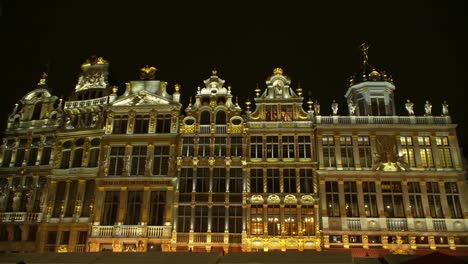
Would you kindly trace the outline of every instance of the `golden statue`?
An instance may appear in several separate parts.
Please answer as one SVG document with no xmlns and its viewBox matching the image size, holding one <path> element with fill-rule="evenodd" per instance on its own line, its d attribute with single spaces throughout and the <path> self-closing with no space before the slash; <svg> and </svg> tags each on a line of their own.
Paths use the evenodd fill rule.
<svg viewBox="0 0 468 264">
<path fill-rule="evenodd" d="M 283 69 L 278 67 L 274 69 L 273 72 L 276 76 L 276 74 L 283 75 Z"/>
<path fill-rule="evenodd" d="M 364 64 L 367 64 L 368 62 L 368 57 L 367 50 L 368 50 L 370 46 L 366 43 L 362 43 L 360 46 L 360 48 L 363 54 Z"/>
<path fill-rule="evenodd" d="M 140 69 L 140 79 L 143 80 L 153 80 L 155 79 L 155 75 L 157 70 L 156 68 L 152 66 L 150 68 L 147 64 L 146 66 Z"/>
</svg>

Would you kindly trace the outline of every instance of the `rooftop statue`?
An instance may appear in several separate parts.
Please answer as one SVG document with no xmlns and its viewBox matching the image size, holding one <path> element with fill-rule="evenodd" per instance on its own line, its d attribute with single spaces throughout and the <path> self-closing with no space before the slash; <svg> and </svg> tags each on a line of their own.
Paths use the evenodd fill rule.
<svg viewBox="0 0 468 264">
<path fill-rule="evenodd" d="M 331 105 L 331 107 L 333 114 L 333 115 L 337 115 L 338 109 L 338 104 L 334 99 Z"/>
<path fill-rule="evenodd" d="M 414 116 L 414 112 L 413 107 L 414 107 L 414 103 L 412 103 L 408 98 L 405 104 L 405 107 L 408 112 L 408 115 L 413 116 Z"/>
<path fill-rule="evenodd" d="M 424 108 L 425 112 L 425 116 L 432 116 L 432 104 L 428 101 L 426 101 Z"/>
<path fill-rule="evenodd" d="M 449 106 L 447 102 L 447 101 L 444 100 L 442 104 L 442 116 L 449 116 L 449 112 L 448 107 Z"/>
</svg>

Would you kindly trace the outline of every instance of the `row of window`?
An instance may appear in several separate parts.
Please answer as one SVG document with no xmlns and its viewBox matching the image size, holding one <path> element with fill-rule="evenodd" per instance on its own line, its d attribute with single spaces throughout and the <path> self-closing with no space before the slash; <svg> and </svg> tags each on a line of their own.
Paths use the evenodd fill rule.
<svg viewBox="0 0 468 264">
<path fill-rule="evenodd" d="M 427 168 L 434 168 L 433 145 L 431 141 L 429 136 L 418 136 L 417 139 L 417 143 L 419 147 L 419 155 L 421 162 L 421 166 Z M 443 168 L 449 168 L 453 167 L 451 151 L 449 142 L 448 137 L 444 136 L 437 136 L 435 145 L 439 160 L 439 166 Z M 415 154 L 415 144 L 413 144 L 413 137 L 409 136 L 400 137 L 401 141 L 402 151 L 404 155 L 405 160 L 410 167 L 416 167 Z"/>
<path fill-rule="evenodd" d="M 242 193 L 244 189 L 243 184 L 242 168 L 230 168 L 228 171 L 226 168 L 218 167 L 211 170 L 207 167 L 199 167 L 195 170 L 192 168 L 183 167 L 179 177 L 178 189 L 180 193 L 190 193 L 193 191 L 198 193 L 215 192 L 226 192 L 228 189 L 230 193 Z"/>
<path fill-rule="evenodd" d="M 223 205 L 213 205 L 211 208 L 205 205 L 198 205 L 193 208 L 189 205 L 179 205 L 178 209 L 177 226 L 177 232 L 188 232 L 192 229 L 195 232 L 201 232 L 206 233 L 209 226 L 212 233 L 222 233 L 226 231 L 230 233 L 242 233 L 242 205 L 231 205 L 227 208 Z"/>
<path fill-rule="evenodd" d="M 315 234 L 314 223 L 313 206 L 303 205 L 299 210 L 296 205 L 286 205 L 282 208 L 278 205 L 269 205 L 266 208 L 262 205 L 251 205 L 250 214 L 250 234 L 255 235 L 280 235 L 295 236 L 301 234 L 305 236 L 311 236 Z"/>
<path fill-rule="evenodd" d="M 182 140 L 182 150 L 181 157 L 190 157 L 197 156 L 201 158 L 214 157 L 226 157 L 228 150 L 231 157 L 240 157 L 243 155 L 242 148 L 243 141 L 242 137 L 233 136 L 228 138 L 224 137 L 200 137 L 196 140 L 192 137 L 184 137 Z M 211 145 L 214 145 L 212 152 L 211 150 Z M 198 153 L 195 156 L 195 151 Z"/>
<path fill-rule="evenodd" d="M 312 148 L 310 136 L 299 136 L 296 138 L 293 136 L 284 136 L 280 137 L 276 136 L 266 136 L 265 139 L 261 136 L 251 136 L 250 139 L 250 158 L 281 158 L 285 159 L 292 158 L 312 158 Z"/>
<path fill-rule="evenodd" d="M 13 148 L 14 144 L 14 140 L 8 140 L 3 151 L 2 167 L 19 167 L 23 166 L 23 163 L 26 162 L 25 166 L 44 165 L 49 165 L 52 151 L 52 139 L 47 139 L 42 145 L 39 138 L 33 138 L 29 147 L 27 143 L 29 141 L 24 138 L 19 141 L 17 148 Z M 14 163 L 11 165 L 13 155 L 15 149 Z M 38 159 L 39 150 L 42 150 L 40 159 Z M 26 157 L 27 151 L 29 148 L 29 155 Z"/>
<path fill-rule="evenodd" d="M 408 182 L 407 187 L 407 192 L 403 192 L 401 182 L 391 181 L 381 183 L 382 194 L 377 193 L 375 182 L 366 181 L 362 183 L 362 194 L 358 191 L 356 182 L 352 181 L 345 181 L 343 186 L 344 200 L 340 201 L 340 192 L 338 188 L 338 182 L 327 181 L 325 187 L 327 206 L 327 214 L 331 217 L 341 217 L 340 210 L 340 203 L 344 203 L 345 213 L 347 217 L 359 217 L 361 213 L 368 217 L 379 217 L 377 199 L 380 195 L 383 202 L 383 206 L 385 217 L 394 218 L 406 218 L 405 207 L 410 209 L 412 217 L 419 218 L 430 216 L 433 218 L 444 218 L 446 214 L 450 214 L 452 218 L 463 218 L 463 214 L 461 206 L 458 187 L 455 182 L 445 182 L 444 187 L 447 206 L 443 206 L 438 182 L 427 182 L 426 187 L 427 191 L 423 193 L 419 182 Z M 424 210 L 423 202 L 427 198 L 429 212 Z M 358 196 L 362 195 L 363 205 L 359 204 Z M 404 203 L 404 196 L 407 195 L 409 204 Z M 444 212 L 444 208 L 449 209 Z"/>
<path fill-rule="evenodd" d="M 162 226 L 164 223 L 166 196 L 166 191 L 151 191 L 149 204 L 143 204 L 143 190 L 132 190 L 127 192 L 126 203 L 126 210 L 124 222 L 125 225 L 137 225 L 141 222 L 143 210 L 146 208 L 149 209 L 145 211 L 148 215 L 147 219 L 149 219 L 147 224 L 151 226 Z M 106 191 L 101 225 L 115 225 L 117 222 L 118 211 L 120 207 L 121 199 L 121 191 Z"/>
<path fill-rule="evenodd" d="M 64 181 L 59 181 L 55 184 L 57 184 L 55 196 L 53 203 L 52 218 L 61 217 L 61 212 L 64 217 L 72 217 L 75 213 L 76 206 L 79 201 L 78 188 L 79 183 L 78 180 L 73 180 L 68 182 Z M 79 217 L 90 217 L 92 210 L 91 206 L 93 202 L 95 194 L 95 181 L 93 180 L 86 181 L 83 199 L 82 201 L 81 210 Z M 67 184 L 69 184 L 68 189 L 68 194 L 67 191 Z M 62 206 L 64 211 L 62 212 Z"/>
<path fill-rule="evenodd" d="M 420 244 L 425 245 L 430 244 L 429 237 L 427 236 L 417 236 L 415 240 L 415 244 Z M 468 240 L 466 236 L 454 236 L 454 244 L 463 245 L 468 244 Z M 343 243 L 343 239 L 342 235 L 329 235 L 329 242 L 338 244 Z M 362 237 L 359 235 L 348 235 L 348 243 L 362 243 Z M 368 236 L 368 242 L 371 244 L 380 244 L 383 240 L 381 236 Z M 434 236 L 434 244 L 448 244 L 448 238 L 443 236 Z M 387 236 L 386 239 L 388 244 L 398 244 L 398 236 Z M 399 236 L 403 244 L 408 244 L 409 240 L 408 236 Z"/>
<path fill-rule="evenodd" d="M 138 145 L 132 147 L 132 155 L 125 155 L 125 146 L 117 146 L 111 147 L 108 161 L 105 161 L 108 165 L 108 176 L 122 176 L 124 171 L 128 173 L 132 176 L 141 176 L 145 175 L 145 171 L 150 172 L 155 176 L 167 176 L 169 165 L 169 160 L 170 146 L 155 146 L 153 152 L 149 153 L 147 146 Z M 148 157 L 148 154 L 152 155 Z"/>
<path fill-rule="evenodd" d="M 133 123 L 129 124 L 127 115 L 115 115 L 113 119 L 113 127 L 112 134 L 127 134 L 128 132 L 133 130 L 133 134 L 145 134 L 149 132 L 150 126 L 150 115 L 136 115 Z M 157 115 L 156 119 L 154 131 L 157 133 L 170 133 L 171 125 L 171 115 Z"/>
</svg>

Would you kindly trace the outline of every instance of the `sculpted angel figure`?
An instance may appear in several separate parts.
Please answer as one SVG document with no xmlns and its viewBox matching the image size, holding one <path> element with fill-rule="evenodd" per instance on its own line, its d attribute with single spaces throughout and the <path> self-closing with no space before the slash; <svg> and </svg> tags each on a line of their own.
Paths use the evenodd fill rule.
<svg viewBox="0 0 468 264">
<path fill-rule="evenodd" d="M 331 105 L 331 107 L 333 114 L 333 115 L 337 115 L 338 109 L 338 104 L 334 99 Z"/>
<path fill-rule="evenodd" d="M 320 105 L 317 99 L 315 102 L 314 108 L 315 112 L 315 115 L 320 115 Z"/>
<path fill-rule="evenodd" d="M 432 106 L 430 102 L 428 101 L 427 100 L 424 107 L 425 111 L 425 115 L 427 116 L 431 116 L 432 114 Z"/>
<path fill-rule="evenodd" d="M 413 105 L 414 107 L 414 105 L 408 98 L 405 104 L 405 107 L 408 112 L 408 115 L 413 116 L 414 114 Z"/>
<path fill-rule="evenodd" d="M 442 104 L 442 116 L 449 116 L 448 104 L 447 101 L 444 100 Z"/>
<path fill-rule="evenodd" d="M 348 104 L 349 115 L 353 116 L 354 115 L 355 115 L 356 106 L 351 100 Z"/>
</svg>

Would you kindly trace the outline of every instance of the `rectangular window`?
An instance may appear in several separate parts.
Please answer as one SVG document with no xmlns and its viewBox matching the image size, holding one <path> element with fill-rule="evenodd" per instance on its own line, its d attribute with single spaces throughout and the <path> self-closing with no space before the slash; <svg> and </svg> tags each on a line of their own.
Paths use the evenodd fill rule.
<svg viewBox="0 0 468 264">
<path fill-rule="evenodd" d="M 96 167 L 98 166 L 99 154 L 99 148 L 91 148 L 89 152 L 88 163 L 88 167 Z"/>
<path fill-rule="evenodd" d="M 225 192 L 226 190 L 226 168 L 214 168 L 213 171 L 212 188 L 212 192 Z"/>
<path fill-rule="evenodd" d="M 232 193 L 242 193 L 243 191 L 243 178 L 242 173 L 243 175 L 242 168 L 230 168 L 229 185 L 229 192 Z"/>
<path fill-rule="evenodd" d="M 160 226 L 164 225 L 165 203 L 166 205 L 166 192 L 164 191 L 151 191 L 149 219 L 148 225 L 153 226 Z"/>
<path fill-rule="evenodd" d="M 193 168 L 182 168 L 181 171 L 179 181 L 179 192 L 182 193 L 190 193 L 192 192 L 193 184 Z"/>
<path fill-rule="evenodd" d="M 149 119 L 150 119 L 149 115 L 138 115 L 135 117 L 134 134 L 144 134 L 148 133 L 149 125 Z"/>
<path fill-rule="evenodd" d="M 74 150 L 73 160 L 72 163 L 72 168 L 74 168 L 81 167 L 82 163 L 83 155 L 83 148 L 78 148 Z"/>
<path fill-rule="evenodd" d="M 277 169 L 267 169 L 267 192 L 270 193 L 279 193 L 280 191 L 280 181 L 279 170 Z"/>
<path fill-rule="evenodd" d="M 292 105 L 282 105 L 281 108 L 281 120 L 284 121 L 292 121 L 293 119 L 293 109 Z"/>
<path fill-rule="evenodd" d="M 377 116 L 384 116 L 386 115 L 384 98 L 382 97 L 376 97 L 372 96 L 371 99 L 372 115 Z"/>
<path fill-rule="evenodd" d="M 70 165 L 70 158 L 71 152 L 68 148 L 68 150 L 62 150 L 62 156 L 61 158 L 60 169 L 68 169 Z"/>
<path fill-rule="evenodd" d="M 282 158 L 295 158 L 295 149 L 294 136 L 283 136 L 282 139 Z"/>
<path fill-rule="evenodd" d="M 156 176 L 167 176 L 168 172 L 169 164 L 169 146 L 155 146 L 154 148 L 153 163 L 153 175 Z"/>
<path fill-rule="evenodd" d="M 27 165 L 30 166 L 34 166 L 36 163 L 38 155 L 39 143 L 40 139 L 38 138 L 36 138 L 32 140 L 31 146 L 29 152 L 29 156 Z"/>
<path fill-rule="evenodd" d="M 125 148 L 126 147 L 111 147 L 109 158 L 109 164 L 108 175 L 111 176 L 121 176 L 122 174 L 124 164 Z"/>
<path fill-rule="evenodd" d="M 264 233 L 264 229 L 263 216 L 264 218 L 263 211 L 263 205 L 261 204 L 252 204 L 251 206 L 250 213 L 251 221 L 250 231 L 252 235 L 261 235 Z"/>
<path fill-rule="evenodd" d="M 145 173 L 145 169 L 147 154 L 147 147 L 145 146 L 133 146 L 132 154 L 131 171 L 131 175 L 134 176 L 143 176 Z"/>
<path fill-rule="evenodd" d="M 444 218 L 444 216 L 441 204 L 439 186 L 438 182 L 428 182 L 426 183 L 428 199 L 429 207 L 431 213 L 431 217 L 434 218 Z"/>
<path fill-rule="evenodd" d="M 210 178 L 210 172 L 209 168 L 199 168 L 197 169 L 196 182 L 196 192 L 209 192 Z"/>
<path fill-rule="evenodd" d="M 25 152 L 27 141 L 27 139 L 20 139 L 20 140 L 16 153 L 15 161 L 14 165 L 15 167 L 19 167 L 23 165 L 22 164 L 25 158 Z"/>
<path fill-rule="evenodd" d="M 301 217 L 303 233 L 304 236 L 313 236 L 315 233 L 314 214 L 314 210 L 313 205 L 302 205 L 301 210 Z"/>
<path fill-rule="evenodd" d="M 242 137 L 231 137 L 230 140 L 230 147 L 231 157 L 240 157 L 243 155 L 242 151 L 242 147 L 243 141 Z"/>
<path fill-rule="evenodd" d="M 182 141 L 182 157 L 193 157 L 194 153 L 194 138 L 184 137 Z"/>
<path fill-rule="evenodd" d="M 250 174 L 250 192 L 253 193 L 262 193 L 264 192 L 263 185 L 263 169 L 251 169 Z"/>
<path fill-rule="evenodd" d="M 70 182 L 67 203 L 65 211 L 65 217 L 72 217 L 75 211 L 75 208 L 77 199 L 77 195 L 78 181 L 76 180 L 74 180 Z"/>
<path fill-rule="evenodd" d="M 198 151 L 198 156 L 201 157 L 206 158 L 210 156 L 210 138 L 208 137 L 201 137 L 199 138 Z"/>
<path fill-rule="evenodd" d="M 383 203 L 384 207 L 385 217 L 390 218 L 400 218 L 405 217 L 405 214 L 403 202 L 403 197 L 401 185 L 401 182 L 391 181 L 385 181 L 387 182 L 382 182 L 381 186 L 383 195 Z"/>
<path fill-rule="evenodd" d="M 208 207 L 206 206 L 195 206 L 194 225 L 194 232 L 205 232 L 207 231 L 208 223 Z"/>
<path fill-rule="evenodd" d="M 65 196 L 66 182 L 62 181 L 59 181 L 57 184 L 56 194 L 55 198 L 54 205 L 52 213 L 52 217 L 56 218 L 59 217 L 60 217 L 61 211 L 61 207 L 65 199 Z"/>
<path fill-rule="evenodd" d="M 411 212 L 413 217 L 417 218 L 421 218 L 425 217 L 424 215 L 424 211 L 422 202 L 421 193 L 419 182 L 408 182 L 409 205 Z"/>
<path fill-rule="evenodd" d="M 278 158 L 279 156 L 279 148 L 278 137 L 276 136 L 267 136 L 266 141 L 266 157 L 269 158 Z"/>
<path fill-rule="evenodd" d="M 83 200 L 83 204 L 81 214 L 82 217 L 89 217 L 91 213 L 91 205 L 92 205 L 94 201 L 95 189 L 95 181 L 93 180 L 88 180 L 87 182 L 86 180 L 85 191 Z"/>
<path fill-rule="evenodd" d="M 157 116 L 156 133 L 170 133 L 171 123 L 171 115 L 159 115 Z"/>
<path fill-rule="evenodd" d="M 459 192 L 458 190 L 458 186 L 456 182 L 446 182 L 445 185 L 445 190 L 447 198 L 447 202 L 451 213 L 451 217 L 454 218 L 463 218 L 463 214 L 460 202 Z"/>
<path fill-rule="evenodd" d="M 231 204 L 228 210 L 229 216 L 229 233 L 242 233 L 242 205 L 233 205 Z"/>
<path fill-rule="evenodd" d="M 332 136 L 323 136 L 322 139 L 323 159 L 323 166 L 326 167 L 336 167 L 335 152 L 335 148 L 334 137 Z"/>
<path fill-rule="evenodd" d="M 285 235 L 291 236 L 295 236 L 298 234 L 297 217 L 297 206 L 295 205 L 288 204 L 284 206 L 284 227 Z"/>
<path fill-rule="evenodd" d="M 436 137 L 436 141 L 438 154 L 440 163 L 440 166 L 444 168 L 452 168 L 453 166 L 452 158 L 451 153 L 448 137 L 444 136 L 442 137 Z"/>
<path fill-rule="evenodd" d="M 61 234 L 62 232 L 60 239 L 60 244 L 65 245 L 69 243 L 70 235 L 70 231 L 62 231 Z"/>
<path fill-rule="evenodd" d="M 418 141 L 420 148 L 420 153 L 422 166 L 426 168 L 433 168 L 434 166 L 433 158 L 432 153 L 430 138 L 429 136 L 420 136 L 419 138 L 418 136 Z"/>
<path fill-rule="evenodd" d="M 142 199 L 143 191 L 128 191 L 127 207 L 125 220 L 125 224 L 128 225 L 135 225 L 139 224 L 142 206 Z"/>
<path fill-rule="evenodd" d="M 296 186 L 296 176 L 295 169 L 284 169 L 283 172 L 283 179 L 284 193 L 297 193 Z"/>
<path fill-rule="evenodd" d="M 214 156 L 217 157 L 225 157 L 226 155 L 226 137 L 215 137 Z"/>
<path fill-rule="evenodd" d="M 3 149 L 3 156 L 2 163 L 2 167 L 10 167 L 10 164 L 12 156 L 12 149 L 15 143 L 14 140 L 8 140 Z"/>
<path fill-rule="evenodd" d="M 298 139 L 298 150 L 299 158 L 311 158 L 312 156 L 312 148 L 310 136 L 299 136 Z"/>
<path fill-rule="evenodd" d="M 190 231 L 191 217 L 191 206 L 189 205 L 179 205 L 178 209 L 177 226 L 177 231 L 180 232 L 184 232 L 186 233 Z"/>
<path fill-rule="evenodd" d="M 326 182 L 325 184 L 326 188 L 327 206 L 327 212 L 329 217 L 339 217 L 340 215 L 340 211 L 338 189 L 338 182 Z"/>
<path fill-rule="evenodd" d="M 415 167 L 416 165 L 415 160 L 413 143 L 412 138 L 411 136 L 401 136 L 400 139 L 401 143 L 402 153 L 407 164 L 411 167 Z"/>
<path fill-rule="evenodd" d="M 103 214 L 102 219 L 102 225 L 108 226 L 113 225 L 116 223 L 118 210 L 119 206 L 120 191 L 106 191 L 105 195 L 104 206 Z"/>
<path fill-rule="evenodd" d="M 369 136 L 358 136 L 358 146 L 360 162 L 361 167 L 366 168 L 371 168 L 372 166 L 372 155 L 370 141 Z"/>
<path fill-rule="evenodd" d="M 128 117 L 127 115 L 115 115 L 113 119 L 113 134 L 125 134 L 127 133 Z"/>
<path fill-rule="evenodd" d="M 281 224 L 282 224 L 280 220 L 280 206 L 278 205 L 269 205 L 267 209 L 267 219 L 268 227 L 267 225 L 268 235 L 280 235 L 281 233 Z"/>
<path fill-rule="evenodd" d="M 313 178 L 312 169 L 300 169 L 300 192 L 303 193 L 313 193 L 314 191 L 314 187 Z"/>
<path fill-rule="evenodd" d="M 358 208 L 359 208 L 357 196 L 358 195 L 356 182 L 346 181 L 345 180 L 344 184 L 345 208 L 347 217 L 359 217 L 359 212 Z"/>
<path fill-rule="evenodd" d="M 250 157 L 253 158 L 263 158 L 263 144 L 262 137 L 260 136 L 254 136 L 250 138 Z"/>
<path fill-rule="evenodd" d="M 213 206 L 212 209 L 212 214 L 211 231 L 214 233 L 223 233 L 225 230 L 225 222 L 226 210 L 225 206 Z"/>
<path fill-rule="evenodd" d="M 343 168 L 350 168 L 354 167 L 354 161 L 353 148 L 352 137 L 350 136 L 342 136 L 340 137 L 340 141 L 341 159 Z"/>
<path fill-rule="evenodd" d="M 268 121 L 277 121 L 278 117 L 278 114 L 277 105 L 265 105 L 265 120 Z"/>
<path fill-rule="evenodd" d="M 86 244 L 87 238 L 87 236 L 88 232 L 86 231 L 79 231 L 78 234 L 78 238 L 77 243 L 78 245 L 82 245 Z"/>
<path fill-rule="evenodd" d="M 51 153 L 51 146 L 44 146 L 42 152 L 41 158 L 40 165 L 49 165 L 50 161 Z"/>
</svg>

